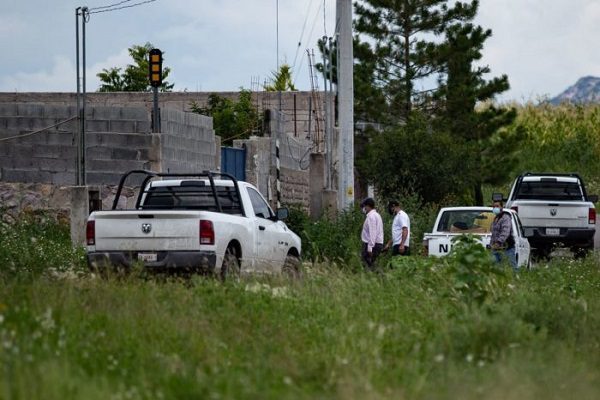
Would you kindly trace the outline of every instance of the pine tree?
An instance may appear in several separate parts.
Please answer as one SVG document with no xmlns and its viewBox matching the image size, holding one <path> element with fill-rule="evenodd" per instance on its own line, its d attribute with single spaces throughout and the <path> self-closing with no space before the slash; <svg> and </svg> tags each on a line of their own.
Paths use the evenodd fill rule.
<svg viewBox="0 0 600 400">
<path fill-rule="evenodd" d="M 475 62 L 480 60 L 484 42 L 491 36 L 492 32 L 469 22 L 462 22 L 450 26 L 446 31 L 446 40 L 439 48 L 439 59 L 442 63 L 446 78 L 445 82 L 441 82 L 438 98 L 444 105 L 444 109 L 440 112 L 439 121 L 456 139 L 464 143 L 469 155 L 466 159 L 463 173 L 467 174 L 472 183 L 474 203 L 478 205 L 484 204 L 482 185 L 486 183 L 496 184 L 502 182 L 510 173 L 518 143 L 523 137 L 520 131 L 510 134 L 504 128 L 511 124 L 516 117 L 516 109 L 506 107 L 496 107 L 491 103 L 496 95 L 509 89 L 508 77 L 504 75 L 488 80 L 484 80 L 484 75 L 490 73 L 489 66 L 474 66 Z"/>
<path fill-rule="evenodd" d="M 450 8 L 447 0 L 365 0 L 354 5 L 358 17 L 354 25 L 360 35 L 366 36 L 367 41 L 374 41 L 373 47 L 363 46 L 362 51 L 356 54 L 360 62 L 375 62 L 373 82 L 381 88 L 386 97 L 386 101 L 397 120 L 407 120 L 411 113 L 415 99 L 426 95 L 415 88 L 416 82 L 440 72 L 439 65 L 436 61 L 438 57 L 438 45 L 434 38 L 442 35 L 448 25 L 473 18 L 476 12 L 478 4 L 477 0 L 468 3 L 456 2 Z"/>
</svg>

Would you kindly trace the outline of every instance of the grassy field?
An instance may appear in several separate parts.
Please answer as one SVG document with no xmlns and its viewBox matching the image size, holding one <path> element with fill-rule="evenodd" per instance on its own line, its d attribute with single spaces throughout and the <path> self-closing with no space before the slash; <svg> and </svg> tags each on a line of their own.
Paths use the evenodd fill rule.
<svg viewBox="0 0 600 400">
<path fill-rule="evenodd" d="M 138 274 L 124 278 L 98 279 L 84 270 L 81 252 L 70 249 L 67 231 L 50 221 L 26 220 L 14 226 L 0 225 L 0 399 L 14 399 L 329 398 L 349 399 L 412 398 L 481 399 L 564 398 L 596 399 L 600 397 L 600 279 L 599 260 L 592 257 L 582 261 L 558 260 L 518 274 L 492 266 L 484 249 L 460 244 L 452 257 L 441 261 L 411 256 L 382 267 L 381 274 L 354 273 L 333 268 L 327 263 L 308 266 L 303 281 L 291 282 L 276 278 L 249 278 L 236 283 L 197 277 L 185 280 L 152 278 Z"/>
</svg>

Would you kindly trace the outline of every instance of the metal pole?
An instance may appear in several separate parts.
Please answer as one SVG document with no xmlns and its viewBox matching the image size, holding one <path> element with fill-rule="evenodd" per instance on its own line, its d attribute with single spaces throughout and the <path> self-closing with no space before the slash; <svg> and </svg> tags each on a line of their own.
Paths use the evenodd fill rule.
<svg viewBox="0 0 600 400">
<path fill-rule="evenodd" d="M 156 87 L 153 87 L 153 132 L 157 133 L 161 131 L 160 130 L 159 123 L 160 125 L 158 98 L 158 87 L 154 86 Z"/>
<path fill-rule="evenodd" d="M 329 161 L 332 156 L 332 149 L 330 146 L 330 141 L 331 131 L 329 122 L 330 120 L 330 106 L 328 86 L 327 77 L 327 70 L 328 68 L 326 55 L 327 49 L 327 36 L 322 36 L 323 49 L 322 53 L 323 65 L 324 93 L 324 106 L 325 118 L 324 125 L 325 143 L 326 147 L 325 152 L 327 156 L 327 165 L 329 166 L 330 162 Z M 331 172 L 329 168 L 327 168 L 326 173 L 326 179 L 327 189 L 331 189 Z"/>
<path fill-rule="evenodd" d="M 76 21 L 76 70 L 77 102 L 77 106 L 76 110 L 78 118 L 76 132 L 76 144 L 77 148 L 76 161 L 76 185 L 79 186 L 81 185 L 81 151 L 80 147 L 81 133 L 80 117 L 81 119 L 80 78 L 80 56 L 79 51 L 80 47 L 79 38 L 79 14 L 82 7 L 77 7 L 75 11 Z"/>
<path fill-rule="evenodd" d="M 82 65 L 82 99 L 81 122 L 81 143 L 80 147 L 82 152 L 81 159 L 81 183 L 84 187 L 86 184 L 86 149 L 85 138 L 86 132 L 85 127 L 86 117 L 85 113 L 86 103 L 86 29 L 85 29 L 87 21 L 86 20 L 88 11 L 88 7 L 82 7 Z"/>
<path fill-rule="evenodd" d="M 279 70 L 279 0 L 276 0 L 276 54 L 277 60 L 276 64 L 277 68 L 276 71 L 278 74 Z"/>
<path fill-rule="evenodd" d="M 336 19 L 339 23 L 340 29 L 338 43 L 340 55 L 338 62 L 339 77 L 338 84 L 338 106 L 339 124 L 338 149 L 340 169 L 339 173 L 338 202 L 340 210 L 347 209 L 353 204 L 354 198 L 354 146 L 353 89 L 353 48 L 352 25 L 352 0 L 336 0 Z"/>
<path fill-rule="evenodd" d="M 333 86 L 333 61 L 332 57 L 333 43 L 331 36 L 328 40 L 329 48 L 328 54 L 329 64 L 328 70 L 329 84 L 329 97 L 328 101 L 330 109 L 330 114 L 328 123 L 329 125 L 329 131 L 330 133 L 327 142 L 331 156 L 329 156 L 327 160 L 328 164 L 327 168 L 329 172 L 328 189 L 332 189 L 332 180 L 333 180 L 331 171 L 333 170 L 333 134 L 335 130 L 335 105 L 334 101 L 335 97 Z M 330 108 L 333 107 L 333 110 Z"/>
</svg>

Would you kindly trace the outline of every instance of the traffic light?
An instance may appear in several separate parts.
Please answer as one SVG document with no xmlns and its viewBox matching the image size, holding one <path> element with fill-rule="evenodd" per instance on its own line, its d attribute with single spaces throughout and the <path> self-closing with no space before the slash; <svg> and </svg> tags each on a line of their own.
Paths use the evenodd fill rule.
<svg viewBox="0 0 600 400">
<path fill-rule="evenodd" d="M 150 83 L 152 87 L 160 87 L 162 84 L 162 54 L 161 50 L 157 49 L 151 49 L 149 53 L 149 77 Z"/>
</svg>

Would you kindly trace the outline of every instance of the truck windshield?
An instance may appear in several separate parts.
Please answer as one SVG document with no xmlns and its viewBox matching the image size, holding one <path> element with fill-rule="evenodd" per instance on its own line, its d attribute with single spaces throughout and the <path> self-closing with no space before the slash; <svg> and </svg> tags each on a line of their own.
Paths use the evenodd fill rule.
<svg viewBox="0 0 600 400">
<path fill-rule="evenodd" d="M 491 232 L 491 226 L 494 216 L 491 211 L 481 210 L 453 210 L 443 212 L 438 225 L 437 230 L 439 232 L 454 233 L 474 233 L 485 234 Z"/>
<path fill-rule="evenodd" d="M 516 194 L 515 198 L 519 200 L 538 200 L 577 201 L 583 201 L 584 199 L 582 191 L 579 184 L 575 182 L 545 181 L 522 181 Z"/>
<path fill-rule="evenodd" d="M 146 194 L 146 196 L 141 208 L 145 210 L 176 209 L 188 209 L 212 211 L 217 211 L 216 203 L 210 185 L 195 185 L 193 186 L 162 186 L 150 187 Z M 223 213 L 232 214 L 242 214 L 240 200 L 235 187 L 223 186 L 215 186 L 215 188 Z"/>
</svg>

